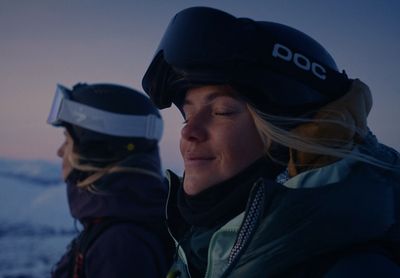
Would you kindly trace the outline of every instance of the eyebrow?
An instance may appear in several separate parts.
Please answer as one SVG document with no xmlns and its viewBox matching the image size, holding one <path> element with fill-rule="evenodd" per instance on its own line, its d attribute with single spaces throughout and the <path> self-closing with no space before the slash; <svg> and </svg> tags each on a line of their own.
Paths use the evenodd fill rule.
<svg viewBox="0 0 400 278">
<path fill-rule="evenodd" d="M 233 91 L 225 92 L 227 91 L 215 91 L 208 95 L 205 99 L 205 103 L 209 103 L 216 99 L 220 97 L 229 97 L 235 99 L 237 99 Z M 194 103 L 189 100 L 185 99 L 183 103 L 183 107 L 185 105 L 191 105 Z"/>
</svg>

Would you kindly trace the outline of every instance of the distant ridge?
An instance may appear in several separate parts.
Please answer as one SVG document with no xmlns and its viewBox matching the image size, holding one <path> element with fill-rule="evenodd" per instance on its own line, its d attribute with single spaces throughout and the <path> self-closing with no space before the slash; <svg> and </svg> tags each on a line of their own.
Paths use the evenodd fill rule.
<svg viewBox="0 0 400 278">
<path fill-rule="evenodd" d="M 59 185 L 62 181 L 61 176 L 61 165 L 57 163 L 52 162 L 43 160 L 22 160 L 3 158 L 0 157 L 0 176 L 6 178 L 18 179 L 19 180 L 29 182 L 36 185 L 47 186 Z"/>
</svg>

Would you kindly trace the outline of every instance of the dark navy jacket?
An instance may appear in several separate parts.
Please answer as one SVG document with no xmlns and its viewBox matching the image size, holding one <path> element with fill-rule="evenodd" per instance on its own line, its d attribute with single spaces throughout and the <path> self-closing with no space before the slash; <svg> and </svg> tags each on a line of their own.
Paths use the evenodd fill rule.
<svg viewBox="0 0 400 278">
<path fill-rule="evenodd" d="M 165 184 L 158 178 L 149 175 L 130 173 L 110 174 L 102 179 L 100 185 L 89 190 L 78 188 L 74 183 L 66 183 L 71 215 L 85 225 L 94 219 L 115 218 L 127 220 L 127 222 L 114 224 L 103 232 L 89 249 L 85 258 L 84 269 L 86 277 L 119 277 L 164 277 L 170 262 L 167 233 L 164 223 L 164 207 L 167 191 Z M 71 255 L 68 251 L 62 258 L 53 272 L 53 277 L 69 277 Z"/>
</svg>

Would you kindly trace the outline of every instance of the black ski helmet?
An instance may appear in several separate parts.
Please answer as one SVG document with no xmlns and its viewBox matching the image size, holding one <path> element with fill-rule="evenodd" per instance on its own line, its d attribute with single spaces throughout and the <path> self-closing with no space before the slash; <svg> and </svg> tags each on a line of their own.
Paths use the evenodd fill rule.
<svg viewBox="0 0 400 278">
<path fill-rule="evenodd" d="M 47 122 L 55 126 L 64 126 L 70 133 L 74 141 L 74 146 L 81 156 L 90 160 L 119 160 L 131 154 L 147 152 L 158 148 L 158 142 L 161 138 L 163 125 L 159 111 L 145 95 L 128 87 L 112 84 L 91 84 L 78 83 L 70 90 L 58 84 L 58 86 L 54 102 Z"/>
<path fill-rule="evenodd" d="M 184 92 L 190 87 L 209 84 L 228 84 L 234 87 L 244 99 L 263 112 L 275 115 L 297 116 L 308 112 L 342 96 L 348 90 L 350 82 L 345 73 L 340 73 L 333 58 L 318 42 L 298 30 L 278 23 L 257 21 L 246 18 L 237 18 L 223 11 L 206 7 L 192 7 L 184 10 L 175 15 L 166 30 L 153 59 L 142 80 L 143 88 L 159 108 L 169 107 L 173 103 L 180 107 Z"/>
</svg>

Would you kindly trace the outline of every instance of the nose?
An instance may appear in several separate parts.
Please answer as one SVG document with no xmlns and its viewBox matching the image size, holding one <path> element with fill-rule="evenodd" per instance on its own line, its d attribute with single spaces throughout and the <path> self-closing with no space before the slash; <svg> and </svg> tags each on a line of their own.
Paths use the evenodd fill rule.
<svg viewBox="0 0 400 278">
<path fill-rule="evenodd" d="M 207 134 L 207 120 L 199 114 L 200 115 L 194 115 L 189 118 L 191 119 L 187 121 L 186 125 L 182 128 L 181 133 L 181 138 L 188 141 L 195 142 L 200 142 L 206 140 L 208 135 Z"/>
</svg>

